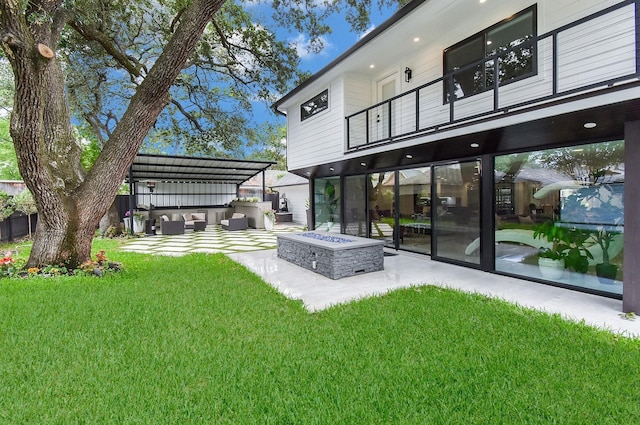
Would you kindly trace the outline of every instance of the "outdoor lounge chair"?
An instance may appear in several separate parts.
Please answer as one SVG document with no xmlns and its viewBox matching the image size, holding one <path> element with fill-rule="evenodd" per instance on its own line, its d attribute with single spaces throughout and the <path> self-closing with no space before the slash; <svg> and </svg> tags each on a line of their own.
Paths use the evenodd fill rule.
<svg viewBox="0 0 640 425">
<path fill-rule="evenodd" d="M 244 230 L 248 228 L 248 219 L 244 214 L 240 213 L 234 213 L 230 219 L 221 220 L 220 222 L 222 229 L 230 231 L 240 230 Z"/>
<path fill-rule="evenodd" d="M 176 235 L 185 233 L 185 222 L 182 220 L 171 221 L 167 215 L 161 215 L 161 233 L 164 235 Z"/>
</svg>

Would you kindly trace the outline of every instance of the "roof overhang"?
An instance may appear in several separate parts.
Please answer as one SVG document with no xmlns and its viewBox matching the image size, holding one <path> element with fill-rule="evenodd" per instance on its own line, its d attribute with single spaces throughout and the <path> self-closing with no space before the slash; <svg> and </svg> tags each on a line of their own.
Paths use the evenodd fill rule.
<svg viewBox="0 0 640 425">
<path fill-rule="evenodd" d="M 138 154 L 130 168 L 130 172 L 127 176 L 127 182 L 155 181 L 160 182 L 193 182 L 224 183 L 240 185 L 252 177 L 265 170 L 277 163 L 269 161 L 255 161 L 228 159 L 205 158 L 181 156 L 146 154 Z"/>
</svg>

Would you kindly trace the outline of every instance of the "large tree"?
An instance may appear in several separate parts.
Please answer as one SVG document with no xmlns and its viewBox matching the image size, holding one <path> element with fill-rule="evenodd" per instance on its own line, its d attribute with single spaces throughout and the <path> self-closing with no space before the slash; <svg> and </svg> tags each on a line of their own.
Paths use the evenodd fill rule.
<svg viewBox="0 0 640 425">
<path fill-rule="evenodd" d="M 268 100 L 273 93 L 283 92 L 304 75 L 298 72 L 295 47 L 278 41 L 275 32 L 258 23 L 239 3 L 217 0 L 0 0 L 0 42 L 4 56 L 9 60 L 15 80 L 15 94 L 10 129 L 21 175 L 34 198 L 40 216 L 28 266 L 62 263 L 74 266 L 90 258 L 91 243 L 97 224 L 111 204 L 128 168 L 151 130 L 150 141 L 176 145 L 189 141 L 181 150 L 212 154 L 237 150 L 238 130 L 247 127 L 246 117 L 225 112 L 224 105 L 246 110 L 250 99 Z M 321 48 L 321 36 L 331 30 L 322 20 L 331 12 L 342 11 L 354 29 L 363 30 L 368 22 L 371 0 L 322 3 L 309 0 L 280 0 L 273 3 L 273 22 L 310 34 L 312 48 Z M 92 129 L 101 146 L 101 153 L 87 172 L 82 165 L 82 147 L 71 124 L 81 120 Z M 390 0 L 378 0 L 378 5 L 398 4 Z"/>
<path fill-rule="evenodd" d="M 81 148 L 75 138 L 65 92 L 65 81 L 62 65 L 55 53 L 64 30 L 70 26 L 85 32 L 92 32 L 95 22 L 85 22 L 80 15 L 66 8 L 63 1 L 46 0 L 25 2 L 17 0 L 4 0 L 0 4 L 0 22 L 2 47 L 13 68 L 15 79 L 15 96 L 10 129 L 18 160 L 19 168 L 27 186 L 33 194 L 40 214 L 34 243 L 28 266 L 67 262 L 71 267 L 89 259 L 91 243 L 98 222 L 110 205 L 116 192 L 147 133 L 169 101 L 168 91 L 195 48 L 205 28 L 222 5 L 224 0 L 195 0 L 182 11 L 174 32 L 154 64 L 138 86 L 127 108 L 105 144 L 96 162 L 86 175 L 81 165 Z"/>
</svg>

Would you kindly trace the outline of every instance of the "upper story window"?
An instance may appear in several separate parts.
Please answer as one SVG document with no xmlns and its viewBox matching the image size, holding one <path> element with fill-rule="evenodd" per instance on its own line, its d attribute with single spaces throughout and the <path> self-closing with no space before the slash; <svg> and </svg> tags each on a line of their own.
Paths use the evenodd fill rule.
<svg viewBox="0 0 640 425">
<path fill-rule="evenodd" d="M 325 89 L 324 91 L 317 95 L 313 98 L 300 105 L 301 122 L 308 118 L 324 110 L 328 109 L 328 89 Z"/>
<path fill-rule="evenodd" d="M 520 79 L 535 75 L 537 71 L 535 58 L 536 48 L 535 43 L 524 44 L 537 35 L 536 10 L 535 5 L 449 48 L 444 51 L 444 74 L 453 73 L 453 93 L 457 99 L 473 95 L 493 88 L 495 75 L 495 54 L 498 61 L 498 84 L 502 85 Z M 444 82 L 445 103 L 449 101 L 451 94 L 451 81 L 448 77 Z"/>
</svg>

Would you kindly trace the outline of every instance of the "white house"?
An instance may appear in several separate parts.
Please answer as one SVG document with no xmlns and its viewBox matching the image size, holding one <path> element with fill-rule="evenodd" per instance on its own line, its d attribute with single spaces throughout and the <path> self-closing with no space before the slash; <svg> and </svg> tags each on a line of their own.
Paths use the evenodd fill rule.
<svg viewBox="0 0 640 425">
<path fill-rule="evenodd" d="M 287 161 L 290 172 L 309 178 L 311 207 L 316 228 L 330 227 L 347 234 L 383 239 L 388 247 L 422 253 L 436 260 L 622 299 L 624 311 L 640 311 L 640 264 L 632 255 L 640 249 L 640 186 L 625 186 L 625 180 L 640 182 L 640 166 L 626 170 L 625 164 L 640 163 L 639 1 L 601 0 L 414 0 L 328 65 L 275 103 L 274 107 L 287 117 Z M 554 275 L 549 275 L 538 248 L 553 248 L 566 265 Z M 544 235 L 564 237 L 553 244 Z"/>
<path fill-rule="evenodd" d="M 308 179 L 291 173 L 287 173 L 269 187 L 279 193 L 281 209 L 286 201 L 286 209 L 292 214 L 292 221 L 299 224 L 307 225 L 307 216 L 306 212 L 309 201 L 309 184 Z"/>
</svg>

